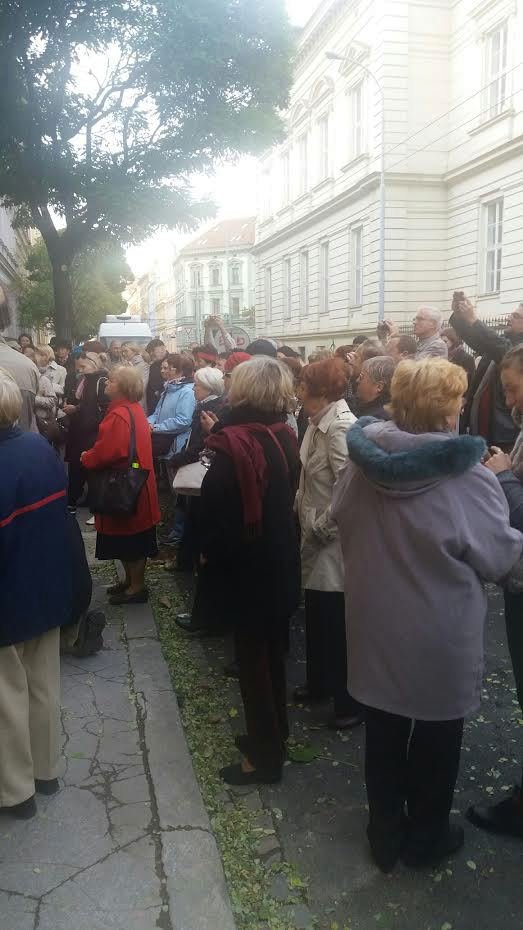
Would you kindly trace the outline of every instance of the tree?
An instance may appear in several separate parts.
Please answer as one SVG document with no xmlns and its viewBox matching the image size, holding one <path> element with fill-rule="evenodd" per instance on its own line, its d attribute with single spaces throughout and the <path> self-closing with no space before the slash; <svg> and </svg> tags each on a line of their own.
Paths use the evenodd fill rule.
<svg viewBox="0 0 523 930">
<path fill-rule="evenodd" d="M 35 226 L 43 237 L 52 267 L 56 332 L 62 336 L 70 335 L 72 302 L 71 267 L 76 254 L 109 238 L 124 243 L 137 242 L 161 226 L 193 226 L 213 209 L 209 204 L 194 201 L 191 194 L 190 173 L 211 170 L 217 159 L 260 151 L 277 138 L 282 128 L 280 112 L 288 102 L 292 37 L 282 0 L 88 0 L 0 0 L 0 199 L 17 209 L 17 223 Z"/>
<path fill-rule="evenodd" d="M 122 291 L 133 277 L 121 247 L 112 245 L 88 249 L 74 257 L 71 266 L 71 284 L 72 296 L 71 319 L 71 335 L 75 341 L 81 342 L 96 334 L 100 323 L 108 313 L 117 314 L 125 312 L 126 304 L 122 297 Z M 39 240 L 33 247 L 25 263 L 25 274 L 19 276 L 14 286 L 18 294 L 18 309 L 21 325 L 26 328 L 42 328 L 49 324 L 56 327 L 52 267 L 43 239 Z"/>
</svg>

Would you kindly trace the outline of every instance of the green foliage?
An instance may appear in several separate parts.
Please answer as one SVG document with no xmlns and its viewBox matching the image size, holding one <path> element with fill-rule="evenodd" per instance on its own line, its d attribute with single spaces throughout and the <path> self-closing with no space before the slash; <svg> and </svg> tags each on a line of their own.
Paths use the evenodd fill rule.
<svg viewBox="0 0 523 930">
<path fill-rule="evenodd" d="M 118 314 L 125 311 L 126 304 L 122 297 L 122 291 L 131 279 L 132 275 L 121 248 L 112 244 L 104 247 L 87 249 L 78 255 L 73 261 L 71 269 L 72 293 L 72 334 L 75 340 L 82 341 L 97 333 L 99 324 L 108 313 Z M 31 250 L 25 264 L 26 274 L 19 277 L 16 286 L 19 296 L 19 307 L 20 322 L 24 328 L 42 328 L 48 324 L 55 325 L 55 307 L 51 265 L 44 242 L 40 239 Z"/>
</svg>

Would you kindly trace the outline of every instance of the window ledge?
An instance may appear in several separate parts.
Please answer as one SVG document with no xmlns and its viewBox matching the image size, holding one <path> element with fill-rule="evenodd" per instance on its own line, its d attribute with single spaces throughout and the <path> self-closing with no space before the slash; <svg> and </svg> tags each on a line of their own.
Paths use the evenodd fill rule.
<svg viewBox="0 0 523 930">
<path fill-rule="evenodd" d="M 325 188 L 330 187 L 333 183 L 334 179 L 332 176 L 328 176 L 316 184 L 312 189 L 312 193 L 316 193 L 320 191 Z"/>
<path fill-rule="evenodd" d="M 365 152 L 352 159 L 341 168 L 342 173 L 346 173 L 361 164 L 361 165 L 369 162 L 370 158 L 368 152 Z"/>
<path fill-rule="evenodd" d="M 358 304 L 352 304 L 352 302 L 349 306 L 350 311 L 353 312 L 358 311 L 363 309 L 363 305 L 362 303 Z"/>
<path fill-rule="evenodd" d="M 302 194 L 294 201 L 295 205 L 298 205 L 310 199 L 311 196 L 310 191 L 306 191 L 306 192 Z"/>
<path fill-rule="evenodd" d="M 485 292 L 478 295 L 476 299 L 478 301 L 490 299 L 495 298 L 500 296 L 501 292 L 502 291 L 496 290 L 498 291 L 490 292 Z"/>
<path fill-rule="evenodd" d="M 284 215 L 289 212 L 292 208 L 292 204 L 289 202 L 278 211 L 276 215 L 278 217 L 280 217 Z"/>
<path fill-rule="evenodd" d="M 505 120 L 515 115 L 515 111 L 512 107 L 503 111 L 495 116 L 483 121 L 467 131 L 469 135 L 473 136 L 492 126 Z"/>
</svg>

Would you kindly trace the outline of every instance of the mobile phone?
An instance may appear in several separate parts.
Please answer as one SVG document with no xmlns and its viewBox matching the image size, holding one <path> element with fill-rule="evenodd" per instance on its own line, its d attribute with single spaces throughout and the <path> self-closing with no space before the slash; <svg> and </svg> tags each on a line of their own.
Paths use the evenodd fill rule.
<svg viewBox="0 0 523 930">
<path fill-rule="evenodd" d="M 453 313 L 459 310 L 460 303 L 466 299 L 465 291 L 455 291 L 453 295 L 452 304 L 452 311 Z"/>
</svg>

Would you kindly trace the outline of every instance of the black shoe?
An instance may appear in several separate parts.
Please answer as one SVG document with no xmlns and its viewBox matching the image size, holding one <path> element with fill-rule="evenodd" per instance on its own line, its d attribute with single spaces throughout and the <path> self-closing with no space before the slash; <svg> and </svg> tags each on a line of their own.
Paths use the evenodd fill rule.
<svg viewBox="0 0 523 930">
<path fill-rule="evenodd" d="M 464 846 L 464 831 L 461 826 L 449 825 L 449 827 L 437 841 L 427 844 L 415 840 L 409 841 L 401 857 L 404 864 L 409 867 L 416 868 L 435 866 L 442 860 L 455 853 Z"/>
<path fill-rule="evenodd" d="M 48 780 L 35 779 L 35 786 L 36 792 L 41 794 L 50 796 L 56 794 L 60 790 L 60 786 L 59 782 L 57 778 Z"/>
<path fill-rule="evenodd" d="M 407 843 L 408 835 L 408 822 L 406 816 L 399 817 L 382 824 L 370 824 L 367 828 L 367 834 L 370 846 L 372 858 L 379 869 L 387 874 L 393 871 Z"/>
<path fill-rule="evenodd" d="M 511 836 L 523 839 L 523 805 L 520 788 L 515 788 L 513 794 L 494 805 L 488 806 L 470 806 L 466 814 L 467 819 L 474 825 L 491 833 Z"/>
<path fill-rule="evenodd" d="M 225 666 L 223 670 L 223 675 L 228 678 L 234 679 L 238 679 L 240 674 L 239 670 L 239 666 L 236 661 L 232 661 L 232 662 Z"/>
<path fill-rule="evenodd" d="M 296 687 L 293 693 L 293 698 L 296 703 L 312 703 L 321 702 L 327 700 L 327 695 L 319 695 L 312 693 L 307 685 L 306 685 Z"/>
<path fill-rule="evenodd" d="M 327 723 L 328 729 L 336 731 L 340 730 L 341 731 L 356 728 L 364 722 L 364 716 L 360 713 L 356 714 L 344 716 L 336 714 L 329 719 Z"/>
<path fill-rule="evenodd" d="M 16 805 L 9 807 L 0 807 L 0 813 L 4 815 L 11 816 L 18 819 L 25 820 L 30 819 L 37 814 L 37 809 L 34 794 L 32 797 Z"/>
<path fill-rule="evenodd" d="M 110 596 L 124 592 L 128 586 L 128 582 L 120 582 L 107 588 L 106 592 L 108 596 Z"/>
<path fill-rule="evenodd" d="M 275 784 L 281 782 L 282 778 L 282 772 L 281 768 L 273 771 L 257 770 L 250 772 L 244 772 L 239 764 L 234 764 L 222 768 L 219 773 L 221 778 L 228 784 L 235 786 L 246 786 L 260 784 Z"/>
<path fill-rule="evenodd" d="M 202 633 L 204 627 L 194 622 L 191 614 L 185 613 L 176 615 L 175 622 L 180 629 L 187 633 L 198 634 Z"/>
<path fill-rule="evenodd" d="M 140 591 L 134 594 L 127 594 L 125 590 L 113 595 L 109 599 L 109 603 L 115 606 L 119 605 L 142 604 L 148 602 L 148 591 L 146 587 Z"/>
</svg>

